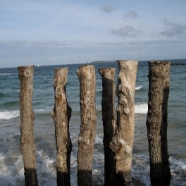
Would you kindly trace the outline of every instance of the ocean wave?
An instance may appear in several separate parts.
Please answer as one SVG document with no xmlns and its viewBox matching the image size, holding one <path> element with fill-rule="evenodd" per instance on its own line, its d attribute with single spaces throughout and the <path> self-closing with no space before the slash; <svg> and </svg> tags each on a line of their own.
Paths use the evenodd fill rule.
<svg viewBox="0 0 186 186">
<path fill-rule="evenodd" d="M 20 153 L 14 154 L 12 150 L 9 151 L 12 153 L 0 153 L 0 184 L 5 186 L 12 185 L 16 183 L 19 185 L 24 185 L 24 173 L 22 157 Z M 38 149 L 36 153 L 36 157 L 38 166 L 38 173 L 39 181 L 40 185 L 52 186 L 56 184 L 55 169 L 55 163 L 56 159 L 55 154 L 50 154 L 49 152 L 51 148 L 48 148 L 48 144 L 46 142 L 42 149 Z M 149 160 L 149 156 L 145 154 L 133 154 L 132 178 L 147 186 L 151 186 L 149 176 L 150 171 Z M 177 159 L 172 156 L 168 159 L 170 160 L 171 181 L 171 185 L 177 185 L 184 186 L 186 183 L 186 163 L 184 159 Z M 103 183 L 104 177 L 104 158 L 103 151 L 97 147 L 99 147 L 95 142 L 94 157 L 93 155 L 94 163 L 94 170 L 93 168 L 94 181 L 98 179 Z M 74 145 L 75 150 L 72 151 L 71 156 L 71 181 L 73 185 L 77 185 L 77 178 L 76 174 L 77 164 L 77 145 Z M 101 140 L 96 141 L 102 146 L 103 141 Z M 55 150 L 55 147 L 52 147 L 52 151 Z M 6 163 L 10 161 L 12 163 Z"/>
<path fill-rule="evenodd" d="M 11 75 L 11 73 L 0 73 L 0 76 L 6 76 Z"/>
<path fill-rule="evenodd" d="M 146 114 L 148 111 L 148 107 L 147 103 L 138 103 L 140 104 L 136 104 L 135 107 L 135 113 L 138 114 Z M 97 111 L 101 111 L 102 110 L 102 106 L 100 105 L 96 105 L 96 109 Z"/>
<path fill-rule="evenodd" d="M 44 109 L 34 109 L 34 113 L 37 114 L 50 114 L 52 112 L 53 108 L 48 107 Z"/>
<path fill-rule="evenodd" d="M 14 118 L 19 117 L 20 113 L 21 112 L 17 110 L 15 111 L 4 111 L 0 112 L 0 119 L 3 120 L 8 120 Z"/>
<path fill-rule="evenodd" d="M 186 161 L 183 159 L 178 159 L 180 160 L 173 158 L 175 157 L 171 157 L 169 158 L 170 162 L 170 167 L 172 179 L 171 181 L 172 185 L 178 185 L 182 186 L 186 185 Z"/>
<path fill-rule="evenodd" d="M 13 111 L 1 111 L 0 114 L 0 120 L 9 120 L 20 116 L 20 110 L 15 110 Z M 33 109 L 34 113 L 37 114 L 50 114 L 52 110 L 52 108 L 47 108 L 45 109 Z"/>
<path fill-rule="evenodd" d="M 141 90 L 143 88 L 140 84 L 139 86 L 137 86 L 136 85 L 135 90 Z M 101 93 L 102 92 L 102 88 L 101 90 L 97 90 L 97 93 Z"/>
<path fill-rule="evenodd" d="M 135 105 L 135 113 L 138 114 L 146 114 L 148 111 L 148 107 L 147 103 L 142 103 Z"/>
<path fill-rule="evenodd" d="M 132 176 L 133 178 L 141 183 L 142 183 L 147 186 L 150 186 L 149 172 L 150 172 L 149 160 L 148 156 L 147 156 L 144 154 L 133 154 L 133 161 L 132 172 Z"/>
<path fill-rule="evenodd" d="M 149 161 L 149 157 L 143 154 L 134 154 L 133 157 L 132 176 L 134 178 L 147 186 L 148 186 L 152 185 L 150 183 L 149 174 L 150 170 Z M 169 159 L 170 165 L 171 177 L 172 177 L 171 181 L 171 185 L 177 185 L 184 186 L 186 183 L 186 161 L 183 159 L 179 159 L 179 160 L 172 156 L 171 155 Z"/>
<path fill-rule="evenodd" d="M 148 111 L 148 107 L 147 103 L 139 103 L 135 105 L 135 113 L 138 114 L 146 114 Z M 102 110 L 102 106 L 101 105 L 97 105 L 96 108 L 97 111 L 101 111 Z"/>
<path fill-rule="evenodd" d="M 141 90 L 142 88 L 142 86 L 139 86 L 135 87 L 135 90 Z"/>
<path fill-rule="evenodd" d="M 0 120 L 9 120 L 20 116 L 20 111 L 18 110 L 15 110 L 11 111 L 1 111 L 0 114 Z M 146 114 L 148 110 L 148 105 L 146 103 L 143 103 L 135 105 L 135 113 L 138 114 Z M 46 114 L 50 114 L 52 112 L 53 108 L 48 107 L 44 109 L 33 109 L 34 113 L 38 115 Z M 72 109 L 72 114 L 77 112 L 80 114 L 80 109 L 79 105 L 78 107 L 73 105 L 72 107 L 71 105 Z M 97 112 L 98 112 L 102 110 L 102 106 L 100 105 L 96 105 L 96 108 Z"/>
</svg>

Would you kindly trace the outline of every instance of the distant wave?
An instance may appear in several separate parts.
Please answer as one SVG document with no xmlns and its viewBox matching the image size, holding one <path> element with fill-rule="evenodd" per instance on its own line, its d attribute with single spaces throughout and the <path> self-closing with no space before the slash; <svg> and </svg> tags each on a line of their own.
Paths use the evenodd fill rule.
<svg viewBox="0 0 186 186">
<path fill-rule="evenodd" d="M 135 90 L 141 90 L 142 88 L 142 86 L 139 86 L 135 87 Z"/>
<path fill-rule="evenodd" d="M 135 113 L 138 114 L 146 114 L 148 111 L 148 107 L 147 103 L 138 103 L 140 104 L 136 104 L 135 107 Z M 102 110 L 102 106 L 101 105 L 97 105 L 96 108 L 97 111 L 101 111 Z M 117 108 L 117 103 L 116 106 Z"/>
<path fill-rule="evenodd" d="M 135 105 L 135 113 L 138 114 L 146 114 L 148 111 L 148 107 L 147 103 L 142 103 Z"/>
<path fill-rule="evenodd" d="M 6 76 L 11 75 L 11 73 L 0 73 L 0 76 Z"/>
<path fill-rule="evenodd" d="M 137 86 L 136 85 L 135 90 L 140 90 L 144 87 L 140 86 Z M 97 93 L 101 93 L 102 91 L 103 90 L 98 90 Z"/>
<path fill-rule="evenodd" d="M 141 104 L 136 104 L 135 107 L 135 113 L 138 114 L 146 114 L 148 111 L 148 107 L 147 103 L 139 103 Z M 96 109 L 97 111 L 101 111 L 102 110 L 102 106 L 100 105 L 96 105 Z M 72 113 L 74 111 L 80 111 L 78 110 L 80 109 L 76 110 L 78 108 L 74 109 L 72 106 L 73 111 L 72 109 Z M 117 104 L 115 104 L 115 105 L 117 109 Z"/>
<path fill-rule="evenodd" d="M 44 109 L 34 109 L 34 113 L 37 114 L 50 114 L 53 109 L 53 108 L 48 107 Z"/>
<path fill-rule="evenodd" d="M 9 120 L 20 116 L 20 112 L 19 110 L 16 110 L 12 111 L 1 111 L 0 114 L 0 120 Z M 138 114 L 146 114 L 148 110 L 148 105 L 146 103 L 143 103 L 135 105 L 135 113 Z M 44 109 L 34 109 L 34 113 L 37 114 L 50 114 L 53 108 L 50 108 L 48 107 Z M 79 107 L 72 107 L 72 112 L 80 112 Z M 96 105 L 96 109 L 98 112 L 101 111 L 102 107 L 101 105 Z"/>
<path fill-rule="evenodd" d="M 7 120 L 18 117 L 20 115 L 20 111 L 4 111 L 0 112 L 0 119 L 3 120 Z"/>
<path fill-rule="evenodd" d="M 20 116 L 20 110 L 16 110 L 12 111 L 0 111 L 0 120 L 9 120 Z M 45 109 L 34 109 L 34 113 L 37 114 L 50 114 L 52 110 L 52 108 L 47 108 Z"/>
</svg>

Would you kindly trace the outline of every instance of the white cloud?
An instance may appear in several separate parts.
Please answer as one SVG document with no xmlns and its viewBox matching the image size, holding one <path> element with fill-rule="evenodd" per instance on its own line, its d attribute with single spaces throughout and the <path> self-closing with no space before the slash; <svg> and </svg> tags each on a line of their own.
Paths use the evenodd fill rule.
<svg viewBox="0 0 186 186">
<path fill-rule="evenodd" d="M 37 4 L 34 0 L 32 3 L 28 1 L 17 3 L 19 4 L 14 3 L 9 5 L 6 2 L 6 6 L 0 8 L 3 10 L 3 16 L 1 17 L 0 30 L 0 38 L 7 39 L 19 39 L 24 40 L 28 39 L 39 40 L 47 39 L 52 40 L 52 39 L 57 40 L 71 39 L 72 40 L 87 39 L 92 40 L 98 38 L 102 35 L 102 28 L 105 29 L 108 27 L 104 24 L 105 20 L 104 21 L 105 17 L 101 15 L 100 9 L 96 7 L 86 6 L 76 2 L 73 4 L 68 2 L 64 3 L 53 1 L 49 3 L 49 1 L 38 1 Z"/>
<path fill-rule="evenodd" d="M 168 38 L 186 38 L 186 24 L 184 24 L 177 22 L 178 23 L 174 22 L 168 21 L 166 18 L 163 22 L 165 29 L 164 31 L 160 32 L 160 35 L 164 36 Z"/>
<path fill-rule="evenodd" d="M 137 17 L 137 13 L 136 12 L 131 10 L 131 11 L 126 12 L 123 17 L 125 19 L 136 19 Z"/>
<path fill-rule="evenodd" d="M 102 11 L 106 13 L 109 13 L 114 11 L 116 9 L 111 5 L 106 5 L 102 7 Z"/>
<path fill-rule="evenodd" d="M 120 37 L 125 38 L 134 38 L 138 37 L 141 32 L 140 30 L 131 25 L 128 25 L 121 27 L 118 29 L 112 29 L 112 33 Z"/>
</svg>

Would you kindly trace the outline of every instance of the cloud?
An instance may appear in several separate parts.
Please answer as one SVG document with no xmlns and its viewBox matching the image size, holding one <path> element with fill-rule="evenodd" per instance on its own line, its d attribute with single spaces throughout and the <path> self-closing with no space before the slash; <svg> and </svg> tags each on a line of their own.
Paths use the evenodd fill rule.
<svg viewBox="0 0 186 186">
<path fill-rule="evenodd" d="M 136 19 L 137 17 L 137 13 L 136 12 L 131 10 L 131 11 L 126 12 L 123 17 L 125 19 Z"/>
<path fill-rule="evenodd" d="M 165 26 L 165 30 L 161 32 L 160 31 L 160 35 L 164 36 L 168 38 L 186 38 L 186 24 L 171 22 L 165 19 L 163 22 L 164 26 Z"/>
<path fill-rule="evenodd" d="M 127 25 L 125 26 L 124 26 L 118 29 L 112 29 L 112 33 L 118 36 L 118 37 L 127 38 L 136 38 L 141 32 L 140 30 L 136 28 L 131 25 Z"/>
<path fill-rule="evenodd" d="M 106 13 L 109 13 L 114 11 L 116 9 L 111 5 L 106 5 L 102 7 L 102 11 Z"/>
<path fill-rule="evenodd" d="M 46 2 L 42 0 L 37 1 L 21 0 L 15 3 L 15 0 L 7 0 L 0 8 L 0 14 L 1 12 L 0 21 L 0 39 L 9 40 L 27 40 L 28 38 L 31 40 L 81 40 L 93 40 L 103 38 L 101 35 L 104 34 L 105 29 L 109 30 L 112 28 L 110 24 L 110 19 L 115 19 L 109 16 L 103 16 L 103 12 L 97 7 L 75 2 L 73 3 L 68 1 L 64 3 L 60 1 L 56 0 L 52 1 L 46 0 Z"/>
</svg>

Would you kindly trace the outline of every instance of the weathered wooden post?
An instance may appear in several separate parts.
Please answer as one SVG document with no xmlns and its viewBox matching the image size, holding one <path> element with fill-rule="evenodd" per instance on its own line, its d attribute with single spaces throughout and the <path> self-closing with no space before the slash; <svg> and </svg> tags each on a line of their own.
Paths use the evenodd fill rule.
<svg viewBox="0 0 186 186">
<path fill-rule="evenodd" d="M 134 134 L 134 103 L 135 91 L 136 79 L 138 63 L 137 61 L 130 61 L 120 60 L 122 61 L 118 61 L 119 69 L 118 81 L 117 92 L 118 97 L 117 120 L 117 130 L 114 136 L 110 145 L 111 149 L 115 152 L 116 166 L 116 171 L 118 183 L 120 185 L 131 185 L 131 172 L 132 158 L 132 154 Z"/>
<path fill-rule="evenodd" d="M 53 121 L 54 119 L 55 131 L 56 142 L 57 154 L 56 164 L 57 178 L 57 185 L 60 186 L 70 186 L 70 158 L 72 147 L 72 145 L 69 132 L 69 122 L 71 115 L 71 109 L 68 104 L 67 100 L 66 91 L 66 84 L 68 72 L 68 68 L 61 68 L 59 69 L 55 69 L 54 79 L 53 86 L 54 86 L 55 100 L 54 108 L 52 113 Z"/>
<path fill-rule="evenodd" d="M 35 148 L 34 137 L 34 128 L 33 130 L 34 122 L 34 114 L 32 109 L 32 105 L 33 85 L 33 79 L 34 67 L 32 66 L 21 66 L 23 67 L 18 67 L 20 83 L 20 120 L 21 118 L 20 125 L 21 138 L 20 141 L 20 147 L 23 158 L 25 179 L 25 185 L 28 186 L 37 186 L 38 184 L 36 166 Z"/>
<path fill-rule="evenodd" d="M 78 185 L 81 186 L 91 186 L 93 185 L 92 178 L 92 166 L 93 156 L 94 144 L 96 132 L 96 122 L 97 118 L 96 113 L 96 104 L 95 106 L 96 98 L 96 84 L 95 67 L 91 65 L 86 65 L 88 66 L 82 66 L 78 68 L 77 73 L 80 83 L 80 102 L 81 118 L 80 135 L 79 133 L 78 145 L 79 149 L 78 150 L 77 162 L 78 166 Z"/>
<path fill-rule="evenodd" d="M 149 97 L 148 106 L 147 123 L 146 121 L 147 129 L 147 135 L 149 144 L 150 164 L 150 174 L 151 184 L 154 186 L 159 186 L 161 185 L 166 186 L 170 185 L 170 177 L 171 179 L 168 156 L 167 137 L 167 105 L 169 93 L 170 75 L 170 62 L 165 62 L 155 61 L 153 62 L 149 62 Z"/>
<path fill-rule="evenodd" d="M 103 86 L 102 95 L 102 117 L 104 133 L 103 144 L 104 142 L 104 154 L 105 160 L 104 167 L 105 181 L 104 185 L 107 186 L 115 186 L 116 184 L 116 176 L 115 157 L 114 153 L 110 148 L 110 144 L 114 135 L 116 128 L 116 122 L 115 101 L 116 88 L 115 79 L 115 68 L 101 68 L 100 67 L 99 72 L 102 78 L 102 88 Z"/>
</svg>

